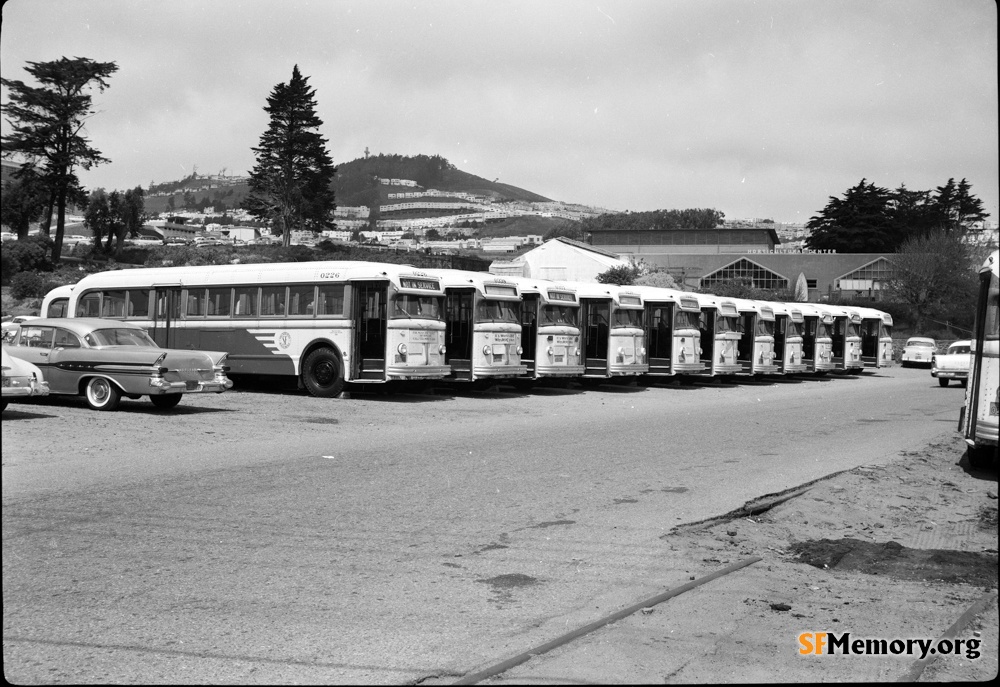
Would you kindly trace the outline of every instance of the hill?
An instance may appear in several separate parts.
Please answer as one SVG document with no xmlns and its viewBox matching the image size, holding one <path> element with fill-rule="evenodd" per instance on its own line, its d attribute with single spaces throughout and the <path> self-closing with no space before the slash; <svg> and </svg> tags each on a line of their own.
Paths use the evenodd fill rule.
<svg viewBox="0 0 1000 687">
<path fill-rule="evenodd" d="M 546 197 L 509 184 L 493 182 L 460 170 L 440 156 L 408 156 L 380 154 L 339 164 L 334 186 L 338 206 L 362 206 L 383 205 L 394 201 L 388 195 L 405 189 L 401 187 L 378 183 L 377 179 L 399 179 L 414 182 L 423 190 L 429 189 L 487 197 L 495 201 L 550 202 Z M 188 209 L 201 212 L 207 207 L 215 207 L 215 213 L 239 208 L 249 192 L 246 177 L 203 176 L 196 173 L 180 180 L 150 184 L 145 203 L 147 212 L 157 213 Z M 441 195 L 434 198 L 442 203 L 453 199 L 448 195 Z"/>
</svg>

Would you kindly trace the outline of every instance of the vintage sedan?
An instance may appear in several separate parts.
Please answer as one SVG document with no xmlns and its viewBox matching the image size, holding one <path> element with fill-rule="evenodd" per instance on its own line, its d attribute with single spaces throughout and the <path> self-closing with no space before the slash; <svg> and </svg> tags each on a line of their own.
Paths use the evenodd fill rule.
<svg viewBox="0 0 1000 687">
<path fill-rule="evenodd" d="M 84 395 L 89 406 L 96 410 L 114 410 L 123 396 L 134 400 L 147 395 L 157 408 L 167 409 L 176 406 L 184 393 L 222 393 L 234 385 L 227 375 L 226 352 L 161 349 L 140 326 L 122 321 L 87 318 L 43 318 L 21 324 L 14 341 L 6 347 L 9 354 L 37 365 L 48 383 L 50 394 Z"/>
<path fill-rule="evenodd" d="M 971 340 L 958 340 L 948 346 L 946 353 L 942 354 L 936 354 L 932 357 L 931 370 L 931 376 L 937 378 L 940 386 L 946 387 L 951 379 L 958 381 L 963 387 L 967 386 L 971 359 Z"/>
<path fill-rule="evenodd" d="M 24 360 L 11 356 L 4 347 L 2 351 L 2 404 L 0 410 L 6 409 L 9 401 L 28 397 L 48 395 L 49 391 L 48 385 L 44 380 L 41 370 L 36 366 Z"/>
<path fill-rule="evenodd" d="M 901 363 L 903 367 L 914 365 L 930 366 L 932 357 L 937 352 L 937 346 L 936 342 L 933 338 L 921 337 L 911 337 L 906 340 L 902 354 Z"/>
</svg>

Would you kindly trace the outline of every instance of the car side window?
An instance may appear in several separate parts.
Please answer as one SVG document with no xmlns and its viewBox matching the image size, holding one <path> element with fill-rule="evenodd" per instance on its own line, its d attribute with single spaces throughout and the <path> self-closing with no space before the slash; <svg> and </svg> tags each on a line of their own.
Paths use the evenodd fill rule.
<svg viewBox="0 0 1000 687">
<path fill-rule="evenodd" d="M 53 328 L 49 327 L 33 326 L 28 326 L 22 325 L 20 343 L 21 346 L 25 346 L 31 348 L 38 348 L 49 349 L 52 347 L 53 335 Z"/>
<path fill-rule="evenodd" d="M 64 329 L 56 329 L 55 332 L 54 347 L 75 348 L 81 348 L 81 343 L 78 337 L 73 333 Z"/>
</svg>

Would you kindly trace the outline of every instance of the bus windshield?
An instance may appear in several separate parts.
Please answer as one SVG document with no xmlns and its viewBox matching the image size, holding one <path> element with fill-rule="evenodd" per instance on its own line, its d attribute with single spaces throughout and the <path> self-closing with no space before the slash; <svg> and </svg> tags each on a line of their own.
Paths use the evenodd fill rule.
<svg viewBox="0 0 1000 687">
<path fill-rule="evenodd" d="M 434 296 L 422 296 L 400 293 L 395 296 L 395 303 L 392 318 L 414 318 L 441 319 L 441 298 Z"/>
<path fill-rule="evenodd" d="M 802 336 L 803 330 L 802 323 L 797 322 L 790 320 L 786 321 L 785 336 Z"/>
<path fill-rule="evenodd" d="M 816 338 L 832 338 L 831 333 L 829 326 L 825 323 L 821 321 L 817 321 Z"/>
<path fill-rule="evenodd" d="M 756 321 L 756 330 L 755 334 L 758 336 L 774 336 L 774 322 L 770 320 L 766 320 L 759 318 Z"/>
<path fill-rule="evenodd" d="M 701 313 L 677 310 L 675 313 L 674 318 L 674 329 L 698 329 L 701 317 Z"/>
<path fill-rule="evenodd" d="M 860 333 L 859 326 L 854 323 L 848 323 L 846 335 L 850 337 L 860 337 Z"/>
<path fill-rule="evenodd" d="M 642 327 L 643 314 L 643 310 L 638 310 L 616 309 L 614 317 L 614 327 Z"/>
<path fill-rule="evenodd" d="M 478 302 L 476 313 L 476 322 L 502 322 L 519 323 L 518 303 L 513 301 L 507 301 L 483 299 Z"/>
<path fill-rule="evenodd" d="M 736 317 L 731 317 L 719 316 L 716 321 L 716 333 L 734 332 L 738 333 L 742 331 L 742 328 Z"/>
<path fill-rule="evenodd" d="M 578 307 L 558 305 L 544 305 L 541 311 L 540 325 L 560 325 L 577 326 L 578 322 Z"/>
</svg>

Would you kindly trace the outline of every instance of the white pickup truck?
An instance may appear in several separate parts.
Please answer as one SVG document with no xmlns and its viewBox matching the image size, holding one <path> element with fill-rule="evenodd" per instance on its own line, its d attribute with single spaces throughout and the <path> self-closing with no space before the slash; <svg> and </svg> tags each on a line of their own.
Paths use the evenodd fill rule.
<svg viewBox="0 0 1000 687">
<path fill-rule="evenodd" d="M 960 340 L 952 343 L 948 346 L 946 353 L 942 354 L 935 353 L 931 360 L 931 375 L 936 378 L 942 387 L 948 386 L 950 379 L 958 380 L 963 387 L 967 386 L 971 357 L 971 342 L 967 340 Z"/>
</svg>

